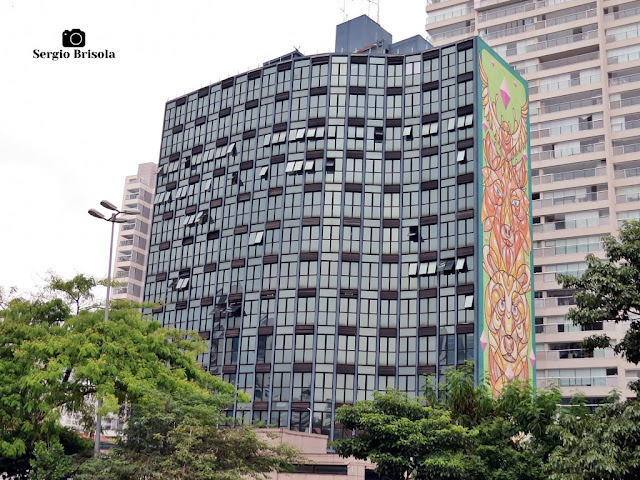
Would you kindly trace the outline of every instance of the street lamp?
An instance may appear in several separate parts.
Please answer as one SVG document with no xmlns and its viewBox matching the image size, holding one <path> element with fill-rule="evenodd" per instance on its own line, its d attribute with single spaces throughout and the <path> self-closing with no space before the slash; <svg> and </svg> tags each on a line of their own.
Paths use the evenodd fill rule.
<svg viewBox="0 0 640 480">
<path fill-rule="evenodd" d="M 109 218 L 99 211 L 94 209 L 89 209 L 88 212 L 91 216 L 111 223 L 111 232 L 108 270 L 104 322 L 108 321 L 110 302 L 111 274 L 113 251 L 113 243 L 115 224 L 119 224 L 128 222 L 129 218 L 118 218 L 119 214 L 132 215 L 137 215 L 141 212 L 137 209 L 130 209 L 120 210 L 112 203 L 104 199 L 100 203 L 103 207 L 114 212 Z M 97 458 L 100 456 L 101 416 L 98 412 L 102 405 L 102 400 L 98 398 L 96 414 L 96 420 L 94 446 L 94 457 Z"/>
</svg>

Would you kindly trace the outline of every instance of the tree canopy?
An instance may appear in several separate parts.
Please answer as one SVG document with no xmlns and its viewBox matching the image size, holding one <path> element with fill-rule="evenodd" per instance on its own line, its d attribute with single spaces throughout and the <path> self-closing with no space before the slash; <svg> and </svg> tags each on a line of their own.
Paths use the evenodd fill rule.
<svg viewBox="0 0 640 480">
<path fill-rule="evenodd" d="M 557 446 L 551 454 L 546 469 L 550 480 L 635 480 L 640 478 L 640 406 L 636 400 L 598 407 L 595 412 L 584 412 L 580 415 L 565 414 L 560 417 L 558 423 L 550 427 L 550 432 L 557 440 Z"/>
<path fill-rule="evenodd" d="M 94 277 L 82 274 L 78 274 L 71 279 L 67 280 L 63 279 L 55 273 L 50 273 L 48 279 L 48 289 L 54 293 L 62 295 L 67 302 L 76 306 L 76 315 L 80 310 L 82 305 L 94 299 L 93 288 L 101 283 Z"/>
<path fill-rule="evenodd" d="M 437 392 L 432 388 L 427 388 L 425 398 L 409 398 L 406 394 L 391 390 L 385 393 L 374 393 L 372 400 L 361 401 L 352 406 L 344 406 L 338 410 L 336 419 L 345 429 L 356 431 L 355 437 L 337 440 L 332 444 L 339 454 L 363 459 L 368 458 L 377 465 L 377 472 L 394 480 L 409 478 L 416 479 L 504 480 L 513 478 L 535 480 L 544 479 L 543 468 L 546 457 L 552 448 L 551 438 L 547 434 L 548 426 L 555 421 L 560 394 L 556 389 L 537 390 L 526 384 L 511 382 L 499 398 L 494 399 L 486 387 L 474 385 L 471 364 L 458 370 L 450 369 L 446 375 L 446 380 Z"/>
<path fill-rule="evenodd" d="M 151 480 L 158 479 L 233 480 L 275 471 L 290 471 L 292 463 L 299 459 L 296 451 L 286 445 L 271 444 L 258 436 L 251 427 L 224 428 L 219 425 L 228 421 L 213 398 L 186 392 L 172 392 L 156 396 L 153 402 L 143 401 L 133 405 L 124 433 L 123 440 L 110 455 L 86 462 L 74 477 L 78 480 Z"/>
<path fill-rule="evenodd" d="M 406 475 L 413 474 L 417 478 L 434 468 L 449 478 L 464 478 L 472 467 L 473 459 L 468 455 L 474 434 L 466 428 L 453 422 L 450 413 L 443 409 L 422 406 L 419 401 L 397 391 L 390 391 L 384 394 L 375 392 L 372 400 L 356 402 L 355 406 L 344 406 L 337 411 L 336 420 L 342 424 L 344 428 L 357 431 L 358 435 L 352 438 L 335 440 L 333 446 L 339 454 L 346 457 L 351 456 L 361 459 L 368 458 L 377 465 L 377 472 L 394 480 L 404 479 Z"/>
<path fill-rule="evenodd" d="M 640 221 L 630 221 L 623 224 L 619 231 L 619 237 L 605 237 L 603 241 L 606 258 L 601 260 L 591 253 L 586 257 L 587 269 L 580 277 L 565 275 L 559 276 L 559 282 L 566 288 L 576 289 L 574 296 L 577 306 L 570 309 L 566 317 L 576 324 L 590 328 L 600 322 L 631 322 L 623 339 L 614 348 L 615 352 L 623 356 L 630 362 L 637 364 L 640 360 L 640 303 Z M 591 351 L 595 348 L 611 347 L 611 339 L 605 334 L 587 337 L 582 344 L 584 348 Z M 639 390 L 637 383 L 634 389 Z"/>
<path fill-rule="evenodd" d="M 13 299 L 0 314 L 0 469 L 15 475 L 24 475 L 37 447 L 42 450 L 42 444 L 54 449 L 68 436 L 58 422 L 62 407 L 71 412 L 83 412 L 90 418 L 92 405 L 85 400 L 91 397 L 103 399 L 102 415 L 119 412 L 123 405 L 151 399 L 162 392 L 173 391 L 211 399 L 221 410 L 237 393 L 233 387 L 203 370 L 194 357 L 205 349 L 197 334 L 163 328 L 158 322 L 143 318 L 139 310 L 124 302 L 113 302 L 108 323 L 103 321 L 103 311 L 81 311 L 72 317 L 68 306 L 59 299 L 45 302 Z"/>
</svg>

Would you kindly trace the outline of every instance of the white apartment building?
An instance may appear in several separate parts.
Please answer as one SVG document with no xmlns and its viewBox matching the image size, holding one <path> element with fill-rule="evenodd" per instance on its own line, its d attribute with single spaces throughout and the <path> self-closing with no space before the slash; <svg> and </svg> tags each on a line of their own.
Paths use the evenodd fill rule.
<svg viewBox="0 0 640 480">
<path fill-rule="evenodd" d="M 123 285 L 112 290 L 112 299 L 127 300 L 141 302 L 146 270 L 146 263 L 156 179 L 157 164 L 150 162 L 138 165 L 137 175 L 126 176 L 121 209 L 139 209 L 141 213 L 135 217 L 131 217 L 131 221 L 120 225 L 117 239 L 113 278 Z M 102 419 L 102 433 L 105 438 L 115 438 L 123 425 L 123 419 L 115 415 L 110 415 Z M 60 420 L 61 424 L 79 431 L 85 431 L 80 414 L 73 414 L 63 411 Z"/>
<path fill-rule="evenodd" d="M 624 398 L 633 394 L 625 385 L 639 376 L 640 368 L 615 357 L 612 349 L 597 350 L 590 359 L 579 347 L 580 340 L 595 332 L 579 330 L 563 317 L 574 301 L 571 291 L 563 290 L 556 282 L 556 273 L 580 274 L 587 267 L 584 258 L 588 251 L 602 256 L 601 236 L 614 234 L 623 220 L 640 218 L 640 1 L 574 0 L 507 1 L 503 0 L 427 0 L 427 30 L 436 46 L 478 34 L 528 80 L 530 89 L 530 110 L 534 229 L 535 311 L 537 354 L 537 380 L 539 387 L 557 383 L 567 397 L 577 390 L 583 391 L 591 402 L 597 402 L 616 387 Z M 599 327 L 615 340 L 623 338 L 625 325 L 606 325 Z"/>
<path fill-rule="evenodd" d="M 145 279 L 147 258 L 156 179 L 157 164 L 150 162 L 138 165 L 137 175 L 126 176 L 122 204 L 123 209 L 138 209 L 141 213 L 135 217 L 131 217 L 131 221 L 120 225 L 117 240 L 113 279 L 123 284 L 113 290 L 112 299 L 126 299 L 141 302 Z"/>
</svg>

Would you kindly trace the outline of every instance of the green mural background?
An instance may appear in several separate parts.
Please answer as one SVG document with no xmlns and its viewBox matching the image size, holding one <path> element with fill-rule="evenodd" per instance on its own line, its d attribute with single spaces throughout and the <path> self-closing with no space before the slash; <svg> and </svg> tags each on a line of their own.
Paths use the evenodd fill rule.
<svg viewBox="0 0 640 480">
<path fill-rule="evenodd" d="M 514 379 L 535 381 L 534 318 L 532 263 L 531 184 L 529 153 L 528 87 L 525 80 L 483 42 L 477 39 L 478 77 L 476 86 L 478 106 L 477 138 L 482 140 L 477 148 L 480 168 L 478 201 L 480 242 L 478 253 L 480 257 L 479 282 L 478 328 L 479 342 L 478 362 L 479 374 L 488 381 L 494 395 L 498 395 L 507 382 Z"/>
</svg>

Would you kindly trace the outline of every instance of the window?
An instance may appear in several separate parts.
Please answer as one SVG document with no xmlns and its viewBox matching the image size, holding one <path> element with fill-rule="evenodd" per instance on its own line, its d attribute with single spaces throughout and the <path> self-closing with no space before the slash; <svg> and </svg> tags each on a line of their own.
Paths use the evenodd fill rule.
<svg viewBox="0 0 640 480">
<path fill-rule="evenodd" d="M 312 376 L 311 372 L 294 372 L 293 376 L 292 389 L 292 401 L 304 401 L 308 402 L 311 398 L 311 382 Z M 306 425 L 308 428 L 308 419 Z M 298 412 L 292 412 L 295 413 L 300 413 Z"/>
<path fill-rule="evenodd" d="M 395 337 L 380 337 L 380 348 L 378 360 L 380 366 L 395 366 L 396 362 L 396 347 L 397 343 Z"/>
<path fill-rule="evenodd" d="M 187 289 L 189 284 L 189 279 L 187 278 L 179 278 L 181 279 L 176 279 L 176 280 L 173 286 L 173 290 L 182 291 L 183 291 Z"/>
<path fill-rule="evenodd" d="M 295 342 L 295 351 L 294 362 L 299 363 L 313 363 L 313 334 L 307 334 L 305 335 L 296 335 Z"/>
<path fill-rule="evenodd" d="M 262 244 L 264 235 L 264 231 L 260 231 L 252 234 L 249 243 L 249 245 L 255 245 Z"/>
<path fill-rule="evenodd" d="M 460 364 L 466 361 L 472 361 L 474 356 L 474 333 L 467 333 L 465 334 L 458 334 L 457 339 L 457 344 L 458 349 L 457 356 L 457 363 Z"/>
<path fill-rule="evenodd" d="M 440 335 L 439 361 L 440 365 L 455 365 L 455 335 L 451 334 L 446 335 Z"/>
<path fill-rule="evenodd" d="M 436 365 L 436 336 L 430 336 L 428 337 L 419 337 L 419 350 L 418 361 L 419 365 Z"/>
<path fill-rule="evenodd" d="M 338 363 L 344 365 L 351 365 L 355 364 L 356 354 L 356 339 L 355 335 L 338 335 Z"/>
<path fill-rule="evenodd" d="M 405 126 L 403 132 L 403 137 L 410 139 L 413 138 L 413 127 L 411 126 Z"/>
</svg>

